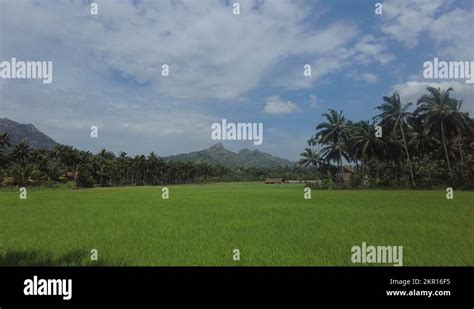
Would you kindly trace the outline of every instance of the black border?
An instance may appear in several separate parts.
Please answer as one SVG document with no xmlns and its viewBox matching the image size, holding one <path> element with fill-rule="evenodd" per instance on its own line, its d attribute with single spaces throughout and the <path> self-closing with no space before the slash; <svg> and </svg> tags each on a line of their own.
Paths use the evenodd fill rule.
<svg viewBox="0 0 474 309">
<path fill-rule="evenodd" d="M 459 305 L 466 308 L 473 308 L 474 300 L 473 286 L 474 274 L 474 267 L 366 267 L 361 267 L 0 267 L 0 308 L 7 309 L 14 304 L 40 305 L 45 304 L 64 306 L 91 304 L 117 304 L 121 305 L 134 304 L 363 304 L 405 305 L 453 307 Z M 63 300 L 61 296 L 27 296 L 23 295 L 24 281 L 34 276 L 43 279 L 73 279 L 72 300 Z M 386 290 L 409 290 L 414 288 L 421 290 L 450 290 L 451 296 L 439 296 L 428 298 L 424 296 L 386 296 Z M 404 287 L 390 284 L 389 279 L 449 279 L 449 284 L 441 284 L 410 286 Z"/>
</svg>

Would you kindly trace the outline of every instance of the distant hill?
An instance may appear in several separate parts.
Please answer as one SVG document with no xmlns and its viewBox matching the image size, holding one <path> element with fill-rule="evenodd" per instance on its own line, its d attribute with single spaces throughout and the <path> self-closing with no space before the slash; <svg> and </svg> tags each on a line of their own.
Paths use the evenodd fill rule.
<svg viewBox="0 0 474 309">
<path fill-rule="evenodd" d="M 200 161 L 207 162 L 211 164 L 217 164 L 229 167 L 277 167 L 294 165 L 294 163 L 286 159 L 280 158 L 267 153 L 256 150 L 243 149 L 236 153 L 229 150 L 225 149 L 222 143 L 218 143 L 204 150 L 183 154 L 174 155 L 162 158 L 165 160 L 171 160 L 188 162 L 193 161 Z M 7 132 L 11 137 L 13 145 L 20 143 L 22 140 L 26 140 L 32 149 L 45 148 L 51 151 L 58 143 L 38 130 L 33 124 L 21 124 L 6 118 L 0 118 L 0 132 Z"/>
<path fill-rule="evenodd" d="M 38 130 L 34 125 L 30 124 L 21 124 L 11 120 L 7 118 L 0 118 L 0 132 L 6 132 L 10 135 L 13 145 L 20 143 L 22 140 L 26 140 L 30 145 L 31 148 L 36 149 L 41 148 L 45 148 L 49 150 L 53 149 L 57 143 L 52 139 Z"/>
<path fill-rule="evenodd" d="M 256 150 L 243 149 L 236 153 L 229 150 L 225 149 L 221 142 L 207 149 L 186 154 L 180 154 L 163 158 L 166 160 L 171 160 L 188 162 L 191 161 L 200 161 L 207 162 L 211 164 L 218 164 L 230 167 L 234 167 L 238 166 L 245 167 L 273 167 L 294 165 L 294 163 L 286 159 L 280 158 L 267 153 Z"/>
</svg>

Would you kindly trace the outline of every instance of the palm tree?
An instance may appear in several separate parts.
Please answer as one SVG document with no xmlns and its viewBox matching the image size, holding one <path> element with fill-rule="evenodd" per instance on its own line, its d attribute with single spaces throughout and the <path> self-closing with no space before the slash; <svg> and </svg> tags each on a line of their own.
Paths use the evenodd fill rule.
<svg viewBox="0 0 474 309">
<path fill-rule="evenodd" d="M 418 117 L 412 117 L 410 120 L 412 129 L 409 133 L 409 140 L 408 145 L 413 152 L 417 154 L 421 157 L 428 154 L 433 150 L 433 145 L 438 141 L 435 137 L 430 136 L 423 121 Z"/>
<path fill-rule="evenodd" d="M 60 181 L 61 179 L 62 174 L 63 176 L 64 171 L 62 168 L 60 163 L 56 161 L 51 161 L 49 162 L 48 162 L 46 171 L 45 172 L 49 179 L 50 179 L 53 181 Z"/>
<path fill-rule="evenodd" d="M 399 132 L 401 133 L 403 145 L 410 173 L 410 177 L 412 185 L 416 186 L 414 179 L 414 175 L 410 157 L 408 150 L 407 141 L 405 137 L 405 130 L 407 127 L 407 118 L 412 114 L 407 110 L 414 104 L 410 103 L 402 104 L 398 92 L 394 92 L 391 97 L 385 96 L 383 98 L 383 103 L 375 108 L 381 111 L 381 113 L 375 117 L 381 120 L 379 124 L 383 127 L 391 129 L 393 133 Z"/>
<path fill-rule="evenodd" d="M 456 101 L 456 108 L 453 114 L 453 118 L 455 126 L 456 138 L 458 145 L 457 144 L 460 157 L 461 166 L 464 166 L 464 159 L 462 147 L 462 142 L 465 135 L 469 134 L 471 118 L 470 118 L 468 113 L 461 112 L 461 109 L 463 101 Z"/>
<path fill-rule="evenodd" d="M 322 161 L 318 153 L 309 148 L 305 148 L 304 152 L 300 154 L 303 158 L 299 159 L 299 164 L 305 167 L 312 166 L 313 168 L 317 168 L 322 165 Z"/>
<path fill-rule="evenodd" d="M 9 147 L 12 145 L 11 140 L 11 139 L 8 133 L 4 132 L 5 133 L 0 133 L 0 166 L 3 166 L 4 161 L 2 148 L 3 149 L 5 147 Z"/>
<path fill-rule="evenodd" d="M 341 178 L 343 174 L 343 167 L 342 162 L 344 159 L 348 161 L 350 160 L 349 156 L 345 150 L 344 151 L 344 146 L 336 142 L 331 141 L 321 148 L 321 153 L 323 158 L 327 161 L 332 161 L 336 162 L 338 167 L 339 167 L 341 174 Z"/>
<path fill-rule="evenodd" d="M 24 140 L 17 145 L 15 145 L 13 150 L 11 154 L 15 161 L 23 165 L 25 165 L 30 157 L 31 153 L 31 150 L 28 143 Z"/>
<path fill-rule="evenodd" d="M 156 181 L 159 177 L 159 159 L 157 155 L 153 152 L 152 152 L 148 155 L 147 160 L 148 181 L 151 185 L 155 185 L 157 181 Z"/>
<path fill-rule="evenodd" d="M 332 161 L 336 162 L 341 174 L 341 180 L 343 175 L 343 165 L 342 163 L 345 158 L 348 162 L 350 160 L 345 148 L 345 142 L 347 139 L 346 120 L 341 111 L 339 112 L 330 108 L 328 112 L 321 115 L 326 118 L 326 122 L 320 123 L 316 128 L 318 131 L 315 136 L 321 144 L 325 145 L 320 151 L 322 158 L 328 162 Z"/>
<path fill-rule="evenodd" d="M 97 155 L 92 166 L 95 173 L 95 175 L 98 179 L 100 186 L 103 187 L 109 186 L 110 180 L 114 178 L 116 164 L 115 166 L 115 157 L 114 153 L 106 150 L 107 149 L 102 149 Z"/>
<path fill-rule="evenodd" d="M 313 152 L 316 150 L 314 149 L 318 142 L 317 137 L 316 139 L 316 135 L 312 135 L 307 141 L 308 144 Z"/>
<path fill-rule="evenodd" d="M 13 144 L 12 143 L 11 138 L 7 132 L 2 132 L 4 133 L 0 133 L 0 148 L 9 147 Z"/>
<path fill-rule="evenodd" d="M 457 100 L 450 98 L 450 92 L 454 90 L 451 87 L 445 90 L 441 90 L 440 88 L 428 87 L 427 89 L 428 93 L 422 96 L 417 103 L 418 106 L 415 112 L 415 114 L 420 116 L 426 123 L 429 134 L 441 137 L 441 143 L 443 148 L 449 176 L 452 178 L 453 176 L 448 148 L 448 139 L 453 138 L 457 131 L 466 124 L 466 120 L 458 110 L 460 108 L 459 103 Z"/>
<path fill-rule="evenodd" d="M 62 145 L 57 145 L 54 150 L 54 153 L 65 167 L 65 171 L 66 177 L 69 170 L 73 175 L 76 190 L 78 188 L 79 188 L 84 179 L 84 178 L 79 179 L 80 170 L 82 171 L 82 175 L 86 173 L 86 169 L 81 166 L 88 164 L 87 160 L 93 155 L 88 152 L 82 152 L 70 146 Z"/>
<path fill-rule="evenodd" d="M 382 156 L 384 152 L 384 140 L 376 137 L 375 132 L 374 123 L 370 124 L 369 121 L 360 121 L 352 126 L 351 134 L 352 146 L 352 154 L 355 160 L 360 160 L 364 163 L 363 168 L 365 167 L 367 162 Z"/>
<path fill-rule="evenodd" d="M 145 167 L 146 163 L 146 157 L 143 155 L 136 155 L 133 159 L 133 167 L 134 171 L 135 185 L 139 186 L 144 184 Z"/>
<path fill-rule="evenodd" d="M 327 122 L 319 123 L 315 130 L 319 130 L 314 138 L 319 140 L 320 143 L 324 144 L 331 140 L 336 141 L 340 141 L 344 139 L 347 132 L 345 131 L 346 127 L 346 120 L 341 111 L 339 113 L 335 110 L 329 108 L 329 113 L 323 113 L 322 116 L 326 118 Z"/>
<path fill-rule="evenodd" d="M 126 152 L 123 151 L 122 150 L 117 158 L 117 167 L 120 172 L 120 176 L 119 174 L 120 179 L 118 183 L 120 184 L 118 185 L 122 185 L 125 183 L 130 183 L 129 174 L 130 170 L 129 159 Z"/>
<path fill-rule="evenodd" d="M 13 164 L 10 170 L 10 174 L 13 179 L 15 184 L 20 187 L 25 186 L 31 183 L 32 179 L 31 178 L 33 171 L 33 166 L 28 164 Z"/>
</svg>

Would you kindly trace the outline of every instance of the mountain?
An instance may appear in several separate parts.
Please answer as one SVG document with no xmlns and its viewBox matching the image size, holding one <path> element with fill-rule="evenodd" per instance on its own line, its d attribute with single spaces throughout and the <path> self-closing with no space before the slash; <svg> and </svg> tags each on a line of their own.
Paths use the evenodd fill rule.
<svg viewBox="0 0 474 309">
<path fill-rule="evenodd" d="M 10 135 L 13 145 L 19 144 L 22 140 L 26 140 L 29 143 L 31 148 L 36 149 L 41 148 L 45 148 L 49 150 L 53 149 L 57 143 L 52 139 L 38 130 L 36 127 L 31 124 L 21 124 L 11 120 L 7 118 L 0 118 L 0 132 L 6 132 Z"/>
<path fill-rule="evenodd" d="M 256 150 L 243 149 L 236 153 L 229 150 L 225 149 L 221 142 L 207 149 L 186 154 L 180 154 L 163 158 L 166 160 L 182 161 L 186 162 L 193 161 L 200 161 L 207 162 L 211 164 L 218 164 L 229 167 L 267 167 L 289 166 L 295 164 L 288 160 L 277 157 L 267 153 Z"/>
<path fill-rule="evenodd" d="M 280 158 L 267 153 L 256 150 L 243 149 L 236 153 L 229 150 L 225 149 L 222 143 L 218 143 L 205 150 L 198 151 L 185 154 L 180 154 L 162 158 L 166 160 L 182 161 L 186 162 L 193 161 L 200 161 L 207 162 L 211 164 L 217 164 L 229 167 L 256 167 L 267 168 L 283 166 L 290 166 L 295 164 L 287 159 Z M 6 118 L 0 118 L 0 132 L 6 132 L 10 135 L 13 145 L 20 143 L 22 140 L 26 140 L 32 149 L 45 148 L 51 151 L 58 143 L 38 130 L 33 124 L 21 124 Z"/>
</svg>

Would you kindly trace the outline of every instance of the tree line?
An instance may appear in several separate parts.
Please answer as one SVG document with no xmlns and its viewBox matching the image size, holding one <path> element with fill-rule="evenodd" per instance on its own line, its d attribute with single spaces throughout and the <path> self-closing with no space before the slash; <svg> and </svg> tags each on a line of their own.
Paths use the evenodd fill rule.
<svg viewBox="0 0 474 309">
<path fill-rule="evenodd" d="M 7 186 L 28 186 L 53 185 L 63 182 L 73 182 L 75 188 L 99 186 L 103 187 L 114 186 L 130 186 L 182 184 L 236 181 L 259 181 L 269 178 L 283 177 L 289 179 L 310 179 L 315 176 L 312 171 L 296 165 L 276 168 L 236 167 L 227 167 L 199 161 L 188 162 L 164 160 L 153 152 L 146 156 L 142 155 L 130 156 L 121 151 L 117 157 L 113 152 L 104 149 L 96 154 L 86 151 L 79 150 L 73 147 L 59 144 L 51 151 L 44 149 L 31 149 L 26 140 L 12 146 L 10 136 L 6 133 L 0 133 L 0 185 Z M 8 146 L 10 150 L 7 155 L 5 150 Z"/>
<path fill-rule="evenodd" d="M 352 171 L 351 178 L 351 185 L 428 187 L 444 185 L 474 189 L 474 157 L 471 152 L 474 147 L 474 122 L 468 113 L 461 111 L 462 101 L 451 97 L 452 87 L 445 90 L 428 86 L 427 91 L 416 103 L 402 103 L 399 95 L 396 91 L 390 96 L 384 96 L 381 105 L 374 107 L 379 113 L 371 119 L 354 122 L 345 118 L 343 112 L 331 109 L 322 115 L 326 120 L 317 125 L 315 134 L 308 140 L 308 146 L 301 155 L 300 164 L 316 172 L 330 181 L 333 186 L 343 183 L 343 173 L 344 165 L 350 165 Z"/>
</svg>

